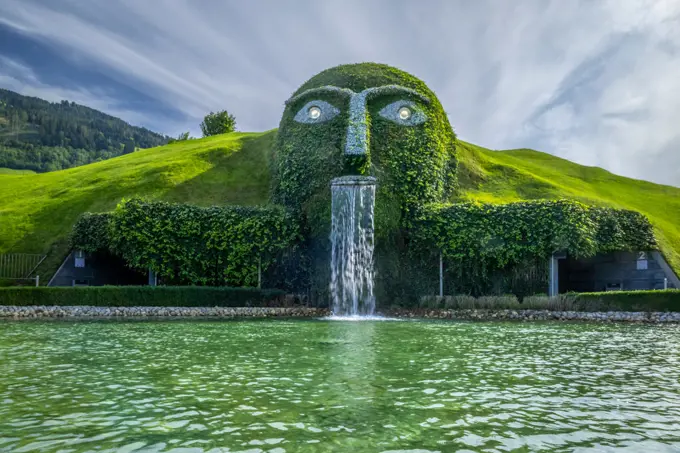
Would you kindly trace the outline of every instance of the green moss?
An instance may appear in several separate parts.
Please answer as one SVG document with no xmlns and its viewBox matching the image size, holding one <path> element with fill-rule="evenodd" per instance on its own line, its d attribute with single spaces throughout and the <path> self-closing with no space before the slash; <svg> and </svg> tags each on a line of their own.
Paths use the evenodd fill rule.
<svg viewBox="0 0 680 453">
<path fill-rule="evenodd" d="M 389 66 L 372 63 L 337 66 L 324 71 L 304 83 L 292 96 L 299 96 L 307 90 L 330 86 L 349 89 L 357 94 L 369 88 L 396 85 L 414 90 L 429 99 L 429 103 L 409 98 L 427 115 L 427 121 L 417 126 L 405 126 L 381 117 L 378 112 L 390 103 L 405 99 L 408 95 L 383 95 L 369 100 L 366 121 L 369 138 L 368 153 L 364 156 L 345 155 L 344 150 L 349 118 L 347 97 L 334 93 L 303 96 L 288 104 L 282 118 L 273 158 L 273 183 L 272 192 L 274 201 L 302 212 L 321 226 L 319 233 L 325 234 L 330 224 L 329 212 L 325 207 L 330 205 L 330 181 L 335 177 L 347 174 L 371 175 L 378 178 L 376 206 L 395 206 L 396 211 L 378 213 L 376 220 L 379 238 L 390 227 L 400 224 L 400 219 L 420 204 L 441 201 L 455 186 L 455 136 L 442 107 L 435 95 L 422 81 L 407 73 Z M 317 124 L 298 124 L 294 119 L 300 108 L 308 102 L 319 98 L 334 105 L 342 113 L 328 122 Z"/>
</svg>

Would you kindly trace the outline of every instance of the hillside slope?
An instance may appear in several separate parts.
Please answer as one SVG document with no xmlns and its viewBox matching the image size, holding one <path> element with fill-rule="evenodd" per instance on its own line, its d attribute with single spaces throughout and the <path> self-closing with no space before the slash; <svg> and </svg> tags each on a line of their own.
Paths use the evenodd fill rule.
<svg viewBox="0 0 680 453">
<path fill-rule="evenodd" d="M 66 251 L 68 234 L 77 217 L 84 211 L 97 212 L 111 210 L 122 198 L 137 195 L 177 202 L 186 202 L 202 205 L 242 204 L 247 205 L 267 203 L 269 187 L 269 161 L 275 130 L 263 133 L 237 133 L 170 144 L 67 170 L 41 174 L 0 174 L 0 252 L 48 253 L 49 258 L 40 272 L 45 277 L 53 272 Z M 502 202 L 544 198 L 570 198 L 592 203 L 637 210 L 647 215 L 654 225 L 664 253 L 676 271 L 680 271 L 680 189 L 617 176 L 598 168 L 584 167 L 550 155 L 530 150 L 492 151 L 463 142 L 459 145 L 461 190 L 457 199 Z"/>
</svg>

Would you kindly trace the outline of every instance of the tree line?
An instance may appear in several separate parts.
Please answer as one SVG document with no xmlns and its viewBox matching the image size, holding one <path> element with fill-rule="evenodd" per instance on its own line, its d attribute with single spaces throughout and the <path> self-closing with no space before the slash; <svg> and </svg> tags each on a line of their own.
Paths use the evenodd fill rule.
<svg viewBox="0 0 680 453">
<path fill-rule="evenodd" d="M 41 172 L 68 168 L 101 160 L 132 152 L 137 148 L 146 148 L 163 145 L 169 141 L 167 137 L 144 128 L 132 126 L 120 119 L 72 102 L 64 101 L 53 103 L 37 98 L 25 96 L 8 90 L 0 89 L 0 167 L 19 169 L 28 169 Z"/>
<path fill-rule="evenodd" d="M 87 164 L 134 152 L 138 148 L 148 148 L 191 139 L 189 132 L 182 133 L 176 138 L 171 138 L 140 127 L 132 126 L 120 119 L 82 105 L 67 101 L 52 103 L 38 98 L 25 96 L 8 90 L 0 89 L 0 167 L 32 170 L 38 172 L 54 171 Z M 207 114 L 199 126 L 204 137 L 233 132 L 236 125 L 235 117 L 223 110 Z"/>
</svg>

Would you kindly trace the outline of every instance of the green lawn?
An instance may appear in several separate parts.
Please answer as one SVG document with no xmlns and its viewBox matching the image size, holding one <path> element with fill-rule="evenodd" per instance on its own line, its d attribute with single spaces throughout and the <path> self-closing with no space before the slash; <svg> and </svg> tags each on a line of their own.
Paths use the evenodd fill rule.
<svg viewBox="0 0 680 453">
<path fill-rule="evenodd" d="M 111 210 L 122 198 L 137 195 L 169 201 L 208 205 L 240 204 L 249 205 L 267 203 L 269 187 L 269 162 L 275 131 L 260 133 L 237 133 L 176 143 L 156 148 L 142 150 L 105 161 L 66 170 L 37 174 L 24 174 L 0 171 L 0 252 L 48 253 L 48 258 L 40 271 L 43 281 L 54 272 L 67 250 L 67 238 L 73 224 L 82 212 L 98 212 Z M 530 150 L 492 151 L 462 142 L 459 147 L 461 164 L 461 192 L 458 199 L 504 202 L 528 199 L 567 197 L 587 202 L 638 210 L 647 215 L 654 224 L 665 255 L 676 271 L 680 271 L 680 189 L 617 176 L 598 168 L 584 167 L 550 155 Z"/>
</svg>

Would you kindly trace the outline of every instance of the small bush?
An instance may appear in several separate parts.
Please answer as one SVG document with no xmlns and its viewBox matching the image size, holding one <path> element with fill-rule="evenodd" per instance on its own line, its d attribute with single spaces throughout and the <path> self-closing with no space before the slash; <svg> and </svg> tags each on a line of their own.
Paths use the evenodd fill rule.
<svg viewBox="0 0 680 453">
<path fill-rule="evenodd" d="M 0 305 L 27 306 L 31 305 L 46 306 L 153 306 L 176 307 L 232 307 L 277 306 L 283 303 L 285 293 L 279 290 L 268 289 L 220 287 L 175 286 L 102 286 L 100 287 L 26 287 L 0 288 Z"/>
<path fill-rule="evenodd" d="M 556 297 L 551 298 L 546 295 L 537 295 L 526 297 L 521 304 L 521 309 L 543 310 L 558 311 L 576 311 L 578 309 L 575 303 L 575 295 L 563 294 Z"/>
<path fill-rule="evenodd" d="M 426 296 L 421 298 L 420 304 L 420 308 L 431 309 L 447 309 L 451 310 L 464 309 L 519 309 L 521 307 L 515 295 L 488 296 L 477 298 L 467 295 L 455 295 L 442 297 L 434 296 Z"/>
<path fill-rule="evenodd" d="M 474 297 L 467 295 L 456 295 L 452 296 L 446 296 L 444 302 L 444 307 L 448 309 L 469 309 L 474 307 L 475 299 Z"/>
<path fill-rule="evenodd" d="M 476 299 L 474 308 L 479 309 L 522 309 L 516 296 L 512 295 L 501 295 L 499 296 L 486 296 L 480 297 Z"/>
</svg>

